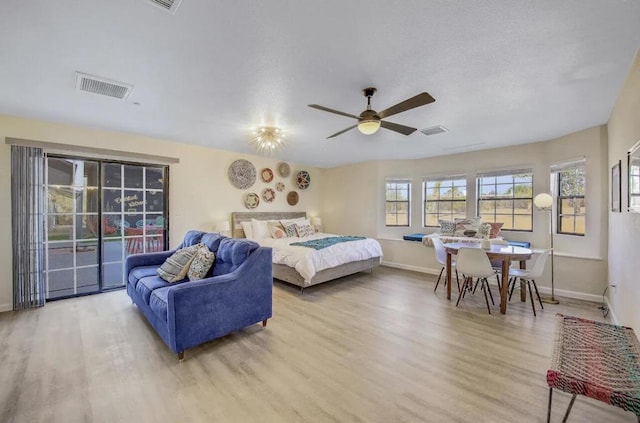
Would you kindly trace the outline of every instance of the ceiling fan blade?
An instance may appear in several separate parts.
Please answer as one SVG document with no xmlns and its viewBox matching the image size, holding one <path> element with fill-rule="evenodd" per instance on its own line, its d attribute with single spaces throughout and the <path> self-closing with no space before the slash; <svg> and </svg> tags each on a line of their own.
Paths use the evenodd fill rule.
<svg viewBox="0 0 640 423">
<path fill-rule="evenodd" d="M 400 133 L 404 135 L 409 135 L 416 131 L 418 129 L 398 124 L 385 121 L 381 121 L 381 127 Z"/>
<path fill-rule="evenodd" d="M 322 106 L 315 104 L 310 104 L 309 107 L 328 112 L 348 117 L 350 117 L 355 119 L 359 119 L 359 117 L 354 115 L 339 111 Z"/>
<path fill-rule="evenodd" d="M 357 127 L 357 125 L 353 125 L 332 135 L 328 137 L 327 138 L 327 139 L 335 137 L 344 133 L 348 131 Z"/>
<path fill-rule="evenodd" d="M 384 118 L 418 107 L 434 102 L 436 101 L 431 95 L 426 92 L 423 92 L 413 97 L 403 101 L 378 113 L 379 118 Z"/>
</svg>

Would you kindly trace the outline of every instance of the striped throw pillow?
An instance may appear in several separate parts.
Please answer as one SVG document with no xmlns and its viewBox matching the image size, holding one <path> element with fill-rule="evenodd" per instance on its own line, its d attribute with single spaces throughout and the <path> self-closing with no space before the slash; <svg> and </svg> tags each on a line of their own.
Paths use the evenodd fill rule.
<svg viewBox="0 0 640 423">
<path fill-rule="evenodd" d="M 187 274 L 191 263 L 198 251 L 204 244 L 197 244 L 192 246 L 180 249 L 168 258 L 160 267 L 157 272 L 160 277 L 168 282 L 172 283 L 184 279 Z"/>
</svg>

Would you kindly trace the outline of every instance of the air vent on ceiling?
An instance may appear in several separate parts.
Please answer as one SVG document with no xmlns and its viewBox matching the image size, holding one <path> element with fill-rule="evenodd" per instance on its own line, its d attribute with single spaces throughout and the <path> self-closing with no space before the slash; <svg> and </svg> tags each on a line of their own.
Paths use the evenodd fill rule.
<svg viewBox="0 0 640 423">
<path fill-rule="evenodd" d="M 180 4 L 182 0 L 146 0 L 149 2 L 154 5 L 161 8 L 166 11 L 170 12 L 171 14 L 175 14 L 176 11 Z"/>
<path fill-rule="evenodd" d="M 132 85 L 92 75 L 79 72 L 76 72 L 76 88 L 82 91 L 108 96 L 124 100 L 128 97 L 133 88 Z"/>
<path fill-rule="evenodd" d="M 420 130 L 420 132 L 421 132 L 427 136 L 429 136 L 438 134 L 448 132 L 448 129 L 441 125 L 431 127 Z"/>
</svg>

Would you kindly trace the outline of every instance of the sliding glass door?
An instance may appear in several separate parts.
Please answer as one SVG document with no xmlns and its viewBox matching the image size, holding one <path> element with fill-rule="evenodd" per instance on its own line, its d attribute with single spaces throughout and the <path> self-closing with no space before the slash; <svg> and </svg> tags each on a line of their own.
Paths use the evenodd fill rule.
<svg viewBox="0 0 640 423">
<path fill-rule="evenodd" d="M 166 240 L 166 221 L 164 200 L 165 168 L 104 162 L 102 176 L 102 208 L 103 236 L 102 247 L 104 252 L 103 273 L 104 288 L 124 287 L 124 262 L 127 256 L 132 254 L 165 250 Z"/>
<path fill-rule="evenodd" d="M 166 226 L 167 220 L 166 193 L 168 168 L 162 166 L 122 163 L 55 156 L 47 156 L 46 164 L 45 196 L 46 200 L 45 215 L 45 276 L 47 300 L 99 292 L 125 286 L 124 261 L 129 254 L 165 250 L 167 245 Z"/>
</svg>

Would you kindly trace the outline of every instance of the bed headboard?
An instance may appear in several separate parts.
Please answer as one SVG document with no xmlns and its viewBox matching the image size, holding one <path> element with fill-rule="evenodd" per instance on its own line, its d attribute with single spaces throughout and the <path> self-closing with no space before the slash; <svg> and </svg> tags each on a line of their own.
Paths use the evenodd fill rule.
<svg viewBox="0 0 640 423">
<path fill-rule="evenodd" d="M 231 216 L 232 218 L 232 234 L 233 238 L 245 238 L 244 232 L 240 223 L 243 222 L 251 221 L 251 219 L 262 220 L 272 220 L 291 219 L 303 217 L 306 218 L 306 212 L 232 212 Z"/>
</svg>

